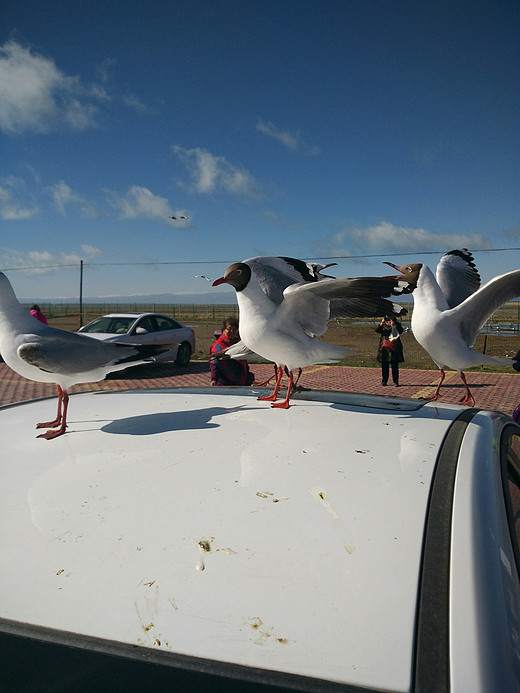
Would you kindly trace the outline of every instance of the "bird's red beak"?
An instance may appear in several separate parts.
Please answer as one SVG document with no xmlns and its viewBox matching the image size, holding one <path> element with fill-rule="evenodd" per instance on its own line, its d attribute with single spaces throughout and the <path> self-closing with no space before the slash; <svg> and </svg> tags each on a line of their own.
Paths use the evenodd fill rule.
<svg viewBox="0 0 520 693">
<path fill-rule="evenodd" d="M 212 287 L 214 287 L 227 282 L 227 281 L 225 277 L 222 277 L 216 280 L 212 283 Z"/>
<path fill-rule="evenodd" d="M 391 275 L 385 278 L 400 278 L 404 276 L 400 268 L 401 267 L 399 267 L 392 263 L 387 261 L 384 261 L 383 264 L 386 264 L 395 269 L 399 271 L 399 275 L 395 276 L 396 275 Z"/>
</svg>

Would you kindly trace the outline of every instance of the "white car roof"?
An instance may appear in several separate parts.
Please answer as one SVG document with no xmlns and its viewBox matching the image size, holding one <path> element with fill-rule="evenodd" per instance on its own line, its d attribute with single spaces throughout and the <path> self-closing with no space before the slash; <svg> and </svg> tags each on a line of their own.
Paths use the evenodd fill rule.
<svg viewBox="0 0 520 693">
<path fill-rule="evenodd" d="M 68 433 L 52 442 L 35 439 L 34 422 L 48 419 L 55 403 L 48 399 L 2 408 L 0 422 L 4 451 L 0 464 L 4 498 L 0 511 L 2 617 L 8 620 L 166 652 L 386 690 L 408 691 L 411 684 L 416 603 L 425 515 L 433 470 L 440 445 L 459 408 L 397 399 L 334 393 L 297 395 L 288 410 L 275 410 L 256 400 L 255 391 L 236 388 L 184 389 L 84 393 L 71 396 Z"/>
<path fill-rule="evenodd" d="M 132 318 L 136 319 L 140 317 L 151 315 L 165 317 L 176 320 L 176 319 L 171 316 L 164 313 L 154 312 L 120 312 L 116 313 L 110 313 L 104 314 L 95 319 L 97 320 L 101 318 Z"/>
</svg>

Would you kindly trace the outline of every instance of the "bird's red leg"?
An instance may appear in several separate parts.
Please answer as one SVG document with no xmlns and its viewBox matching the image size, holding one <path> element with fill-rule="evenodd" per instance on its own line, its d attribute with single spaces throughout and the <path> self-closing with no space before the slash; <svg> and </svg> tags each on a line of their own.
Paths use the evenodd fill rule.
<svg viewBox="0 0 520 693">
<path fill-rule="evenodd" d="M 36 437 L 43 438 L 49 440 L 57 437 L 63 435 L 66 431 L 66 423 L 68 404 L 69 398 L 68 393 L 60 388 L 61 392 L 59 396 L 63 403 L 63 413 L 61 417 L 61 424 L 59 428 L 55 428 L 50 430 L 43 434 Z"/>
<path fill-rule="evenodd" d="M 277 377 L 277 374 L 278 370 L 276 364 L 274 364 L 274 375 L 273 375 L 266 380 L 260 383 L 255 383 L 256 386 L 261 387 L 266 386 L 272 379 Z"/>
<path fill-rule="evenodd" d="M 466 389 L 466 395 L 459 400 L 463 403 L 471 407 L 475 406 L 475 401 L 467 383 L 465 375 L 461 370 L 460 375 Z"/>
<path fill-rule="evenodd" d="M 293 384 L 293 392 L 300 391 L 307 391 L 311 389 L 298 385 L 301 376 L 303 371 L 301 367 L 299 367 L 298 370 L 298 374 Z"/>
<path fill-rule="evenodd" d="M 277 378 L 274 390 L 272 394 L 268 396 L 262 397 L 258 397 L 258 400 L 265 401 L 275 401 L 277 397 L 281 379 L 283 374 L 283 369 L 280 365 L 277 372 Z"/>
<path fill-rule="evenodd" d="M 428 399 L 432 401 L 438 400 L 438 396 L 441 385 L 445 378 L 445 373 L 443 369 L 440 369 L 440 380 L 436 389 L 436 390 L 433 395 L 431 395 Z"/>
<path fill-rule="evenodd" d="M 38 423 L 35 428 L 52 428 L 60 426 L 62 419 L 62 407 L 63 391 L 61 387 L 57 384 L 58 396 L 58 402 L 57 415 L 55 420 L 53 421 L 42 423 Z"/>
<path fill-rule="evenodd" d="M 301 366 L 298 370 L 298 375 L 293 385 L 293 389 L 296 390 L 300 378 L 302 374 L 302 369 Z M 332 264 L 334 264 L 333 262 Z"/>
<path fill-rule="evenodd" d="M 289 408 L 289 402 L 293 389 L 293 373 L 291 370 L 289 373 L 289 380 L 286 397 L 283 402 L 274 402 L 271 406 L 275 408 L 282 408 L 286 409 Z"/>
</svg>

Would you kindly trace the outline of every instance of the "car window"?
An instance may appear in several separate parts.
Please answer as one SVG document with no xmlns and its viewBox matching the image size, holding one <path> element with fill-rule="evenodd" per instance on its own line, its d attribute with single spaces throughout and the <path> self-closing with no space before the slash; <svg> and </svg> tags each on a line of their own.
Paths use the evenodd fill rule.
<svg viewBox="0 0 520 693">
<path fill-rule="evenodd" d="M 134 320 L 133 318 L 113 318 L 109 326 L 108 332 L 112 334 L 126 334 L 128 331 Z"/>
<path fill-rule="evenodd" d="M 146 316 L 139 320 L 134 329 L 133 334 L 137 328 L 141 328 L 145 329 L 148 333 L 157 331 L 157 322 L 154 316 Z"/>
<path fill-rule="evenodd" d="M 83 332 L 99 333 L 103 333 L 108 332 L 108 328 L 110 323 L 110 318 L 100 318 L 81 328 Z"/>
<path fill-rule="evenodd" d="M 173 320 L 169 318 L 161 316 L 157 316 L 156 318 L 159 331 L 178 329 L 181 328 L 179 324 Z"/>
<path fill-rule="evenodd" d="M 106 316 L 93 321 L 93 322 L 86 326 L 82 330 L 83 332 L 117 334 L 126 334 L 128 331 L 135 318 L 118 318 Z"/>
<path fill-rule="evenodd" d="M 503 467 L 504 475 L 504 490 L 506 498 L 506 506 L 510 530 L 511 538 L 518 570 L 520 575 L 520 435 L 513 434 L 508 437 L 506 448 L 506 454 Z"/>
</svg>

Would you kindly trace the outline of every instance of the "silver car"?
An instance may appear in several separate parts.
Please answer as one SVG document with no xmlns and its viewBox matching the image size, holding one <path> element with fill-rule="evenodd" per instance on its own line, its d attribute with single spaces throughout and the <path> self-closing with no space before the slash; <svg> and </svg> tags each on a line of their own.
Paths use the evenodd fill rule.
<svg viewBox="0 0 520 693">
<path fill-rule="evenodd" d="M 129 313 L 112 313 L 98 318 L 80 328 L 79 332 L 87 334 L 91 337 L 105 341 L 148 345 L 153 344 L 175 344 L 171 350 L 160 355 L 156 360 L 161 361 L 174 361 L 177 366 L 187 366 L 195 349 L 195 337 L 193 329 L 166 315 L 155 313 Z"/>
<path fill-rule="evenodd" d="M 277 411 L 257 400 L 259 388 L 209 388 L 201 390 L 182 388 L 75 393 L 68 434 L 47 444 L 28 434 L 28 427 L 48 414 L 48 402 L 41 400 L 0 409 L 2 502 L 0 506 L 0 625 L 3 659 L 0 684 L 11 671 L 14 690 L 192 690 L 261 691 L 260 684 L 307 691 L 473 693 L 520 692 L 520 426 L 502 413 L 401 398 L 318 392 L 295 393 L 290 409 Z M 67 677 L 75 676 L 70 688 L 56 688 Z"/>
</svg>

